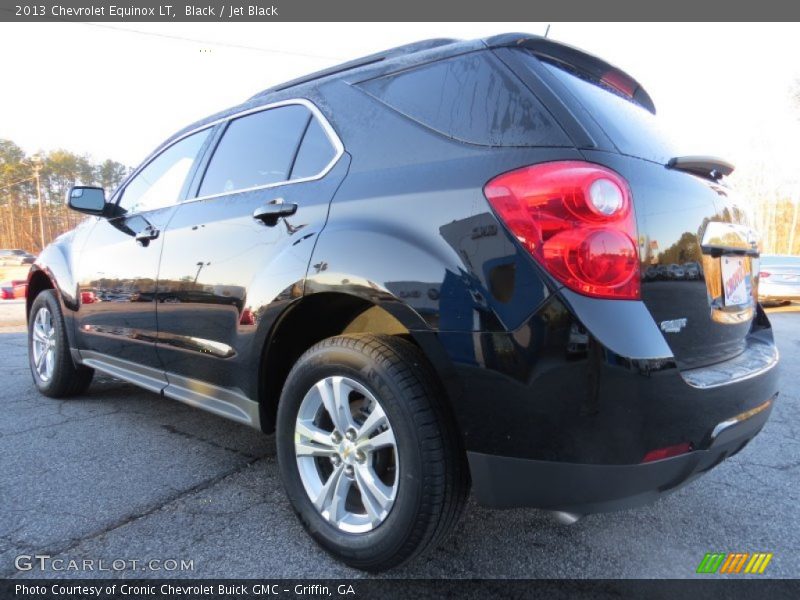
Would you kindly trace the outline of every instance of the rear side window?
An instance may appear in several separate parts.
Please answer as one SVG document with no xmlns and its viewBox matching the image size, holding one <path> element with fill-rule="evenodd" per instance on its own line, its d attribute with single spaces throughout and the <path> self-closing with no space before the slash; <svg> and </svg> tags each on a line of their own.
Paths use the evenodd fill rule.
<svg viewBox="0 0 800 600">
<path fill-rule="evenodd" d="M 594 77 L 572 68 L 565 64 L 542 61 L 545 66 L 567 89 L 588 112 L 621 153 L 665 164 L 669 159 L 680 154 L 675 143 L 661 127 L 655 115 L 623 96 L 611 86 Z M 531 55 L 529 60 L 538 60 Z"/>
<path fill-rule="evenodd" d="M 317 118 L 312 118 L 307 129 L 293 165 L 291 176 L 292 180 L 312 177 L 321 173 L 331 162 L 335 157 L 337 151 Z"/>
<path fill-rule="evenodd" d="M 300 141 L 311 117 L 311 112 L 303 105 L 287 105 L 243 116 L 231 121 L 216 148 L 204 176 L 199 192 L 200 197 L 231 192 L 257 187 L 288 180 L 291 167 Z"/>
<path fill-rule="evenodd" d="M 362 82 L 359 87 L 402 114 L 448 137 L 474 144 L 490 146 L 570 146 L 571 142 L 561 128 L 537 98 L 501 63 L 487 52 L 477 52 L 425 65 L 398 73 Z"/>
</svg>

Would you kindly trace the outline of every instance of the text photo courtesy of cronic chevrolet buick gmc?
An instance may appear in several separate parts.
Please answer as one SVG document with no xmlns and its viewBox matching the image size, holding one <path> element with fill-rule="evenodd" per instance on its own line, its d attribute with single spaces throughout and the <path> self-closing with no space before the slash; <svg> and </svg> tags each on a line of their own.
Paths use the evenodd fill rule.
<svg viewBox="0 0 800 600">
<path fill-rule="evenodd" d="M 642 505 L 684 485 L 744 448 L 765 424 L 777 395 L 778 356 L 768 318 L 759 304 L 759 240 L 725 178 L 734 168 L 722 159 L 681 154 L 659 130 L 653 99 L 632 76 L 583 51 L 541 37 L 511 34 L 473 41 L 435 39 L 396 48 L 270 88 L 239 105 L 188 126 L 164 142 L 112 193 L 82 185 L 69 190 L 69 205 L 90 217 L 45 249 L 30 270 L 27 300 L 30 366 L 35 384 L 45 396 L 81 395 L 98 371 L 275 435 L 281 478 L 291 504 L 313 540 L 347 564 L 373 572 L 393 567 L 439 544 L 456 525 L 469 495 L 491 507 L 534 507 L 558 513 L 563 519 Z"/>
</svg>

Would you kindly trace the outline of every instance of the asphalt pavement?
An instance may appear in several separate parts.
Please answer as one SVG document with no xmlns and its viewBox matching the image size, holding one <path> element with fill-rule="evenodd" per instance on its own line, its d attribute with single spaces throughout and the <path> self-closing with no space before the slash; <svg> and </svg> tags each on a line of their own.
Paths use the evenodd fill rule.
<svg viewBox="0 0 800 600">
<path fill-rule="evenodd" d="M 37 394 L 28 371 L 24 327 L 19 326 L 23 304 L 11 301 L 0 304 L 0 457 L 0 577 L 285 577 L 352 578 L 364 575 L 333 560 L 307 537 L 284 498 L 277 471 L 274 438 L 101 375 L 83 397 L 60 401 Z M 680 491 L 645 508 L 589 516 L 571 526 L 558 525 L 547 513 L 535 510 L 492 511 L 470 503 L 465 519 L 450 540 L 424 558 L 384 576 L 418 578 L 566 578 L 583 577 L 616 578 L 695 577 L 696 567 L 706 552 L 771 552 L 775 554 L 763 577 L 800 577 L 800 510 L 800 393 L 800 311 L 770 314 L 782 357 L 781 396 L 765 429 L 745 450 Z M 17 570 L 18 556 L 50 555 L 59 571 Z M 94 570 L 74 571 L 69 566 L 90 560 Z"/>
</svg>

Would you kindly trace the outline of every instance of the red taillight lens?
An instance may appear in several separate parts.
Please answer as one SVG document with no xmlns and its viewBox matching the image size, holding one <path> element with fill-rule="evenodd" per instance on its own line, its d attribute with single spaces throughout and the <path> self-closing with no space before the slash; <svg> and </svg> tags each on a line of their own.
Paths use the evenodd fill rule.
<svg viewBox="0 0 800 600">
<path fill-rule="evenodd" d="M 771 273 L 769 272 L 764 271 L 760 271 L 759 273 L 759 277 L 762 278 L 766 278 L 770 277 Z"/>
<path fill-rule="evenodd" d="M 572 290 L 592 297 L 635 300 L 640 298 L 640 284 L 636 229 L 630 190 L 625 180 L 615 172 L 595 164 L 576 161 L 561 161 L 526 167 L 500 175 L 485 184 L 484 193 L 499 217 L 540 264 L 559 281 Z"/>
</svg>

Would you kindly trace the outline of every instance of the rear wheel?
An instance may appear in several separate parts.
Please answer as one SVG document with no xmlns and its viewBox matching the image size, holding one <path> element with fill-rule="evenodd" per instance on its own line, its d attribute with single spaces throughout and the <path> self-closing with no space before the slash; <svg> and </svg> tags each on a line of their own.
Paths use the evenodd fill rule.
<svg viewBox="0 0 800 600">
<path fill-rule="evenodd" d="M 45 395 L 56 398 L 72 396 L 84 392 L 91 383 L 94 371 L 88 368 L 75 365 L 71 356 L 63 318 L 59 302 L 53 290 L 44 290 L 36 297 L 32 305 L 28 326 L 28 335 L 29 361 L 34 382 L 39 391 Z"/>
<path fill-rule="evenodd" d="M 326 550 L 353 567 L 376 571 L 396 566 L 436 544 L 452 529 L 463 509 L 468 490 L 466 465 L 451 421 L 447 415 L 435 377 L 417 348 L 404 340 L 387 336 L 354 335 L 329 338 L 314 346 L 299 359 L 289 375 L 279 405 L 277 424 L 278 459 L 283 482 L 294 508 L 310 535 Z"/>
</svg>

